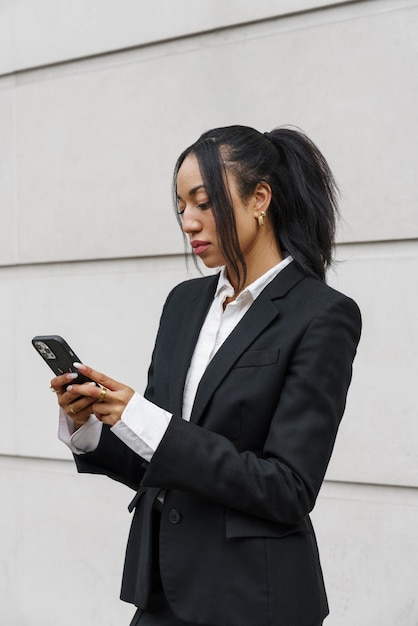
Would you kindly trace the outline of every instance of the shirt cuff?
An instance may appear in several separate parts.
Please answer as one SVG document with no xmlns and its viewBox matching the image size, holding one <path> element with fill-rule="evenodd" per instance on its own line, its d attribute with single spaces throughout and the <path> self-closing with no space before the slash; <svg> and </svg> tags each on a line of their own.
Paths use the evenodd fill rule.
<svg viewBox="0 0 418 626">
<path fill-rule="evenodd" d="M 145 460 L 149 462 L 162 439 L 171 420 L 172 414 L 149 401 L 136 392 L 132 397 L 121 416 L 121 420 L 116 423 L 110 430 L 131 449 Z"/>
<path fill-rule="evenodd" d="M 59 418 L 58 438 L 66 445 L 67 445 L 74 454 L 83 454 L 95 450 L 99 443 L 103 424 L 92 414 L 85 424 L 75 431 L 74 422 L 65 414 L 65 412 L 60 408 Z"/>
</svg>

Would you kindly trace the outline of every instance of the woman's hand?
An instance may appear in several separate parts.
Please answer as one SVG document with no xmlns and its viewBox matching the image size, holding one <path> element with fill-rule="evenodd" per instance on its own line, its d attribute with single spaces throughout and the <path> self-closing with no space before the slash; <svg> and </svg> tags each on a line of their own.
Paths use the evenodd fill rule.
<svg viewBox="0 0 418 626">
<path fill-rule="evenodd" d="M 76 363 L 77 370 L 101 386 L 96 386 L 91 383 L 77 384 L 73 374 L 67 374 L 54 378 L 51 382 L 51 387 L 57 394 L 59 405 L 73 421 L 76 429 L 84 424 L 92 413 L 102 422 L 111 426 L 119 421 L 124 410 L 134 393 L 133 389 L 100 373 L 85 365 Z"/>
<path fill-rule="evenodd" d="M 56 377 L 51 380 L 50 385 L 51 390 L 55 392 L 57 396 L 57 400 L 59 405 L 67 415 L 73 420 L 76 430 L 86 423 L 93 411 L 92 407 L 95 400 L 89 397 L 76 397 L 66 389 L 66 386 L 75 380 L 79 376 L 75 373 L 68 373 Z M 85 383 L 86 385 L 93 386 L 93 383 Z"/>
</svg>

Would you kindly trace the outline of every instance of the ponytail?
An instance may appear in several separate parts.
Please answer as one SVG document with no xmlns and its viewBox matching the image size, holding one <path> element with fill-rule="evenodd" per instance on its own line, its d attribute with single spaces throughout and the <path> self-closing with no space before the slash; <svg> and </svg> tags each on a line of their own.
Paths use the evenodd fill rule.
<svg viewBox="0 0 418 626">
<path fill-rule="evenodd" d="M 336 221 L 338 215 L 337 196 L 337 186 L 332 173 L 323 155 L 312 141 L 300 131 L 284 128 L 280 128 L 264 134 L 278 152 L 279 158 L 277 177 L 281 193 L 275 198 L 276 209 L 270 212 L 276 237 L 282 249 L 288 252 L 306 272 L 325 281 L 325 270 L 332 263 Z"/>
</svg>

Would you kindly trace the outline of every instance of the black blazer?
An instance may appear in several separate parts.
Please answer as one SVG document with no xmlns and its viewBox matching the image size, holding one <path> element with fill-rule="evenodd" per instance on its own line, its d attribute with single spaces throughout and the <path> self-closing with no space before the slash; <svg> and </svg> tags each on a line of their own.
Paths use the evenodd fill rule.
<svg viewBox="0 0 418 626">
<path fill-rule="evenodd" d="M 152 504 L 161 488 L 166 489 L 159 536 L 161 577 L 165 593 L 173 612 L 183 620 L 222 626 L 305 626 L 325 618 L 328 608 L 314 532 L 309 518 L 324 477 L 344 408 L 361 327 L 360 314 L 356 303 L 318 280 L 305 275 L 293 261 L 262 292 L 207 367 L 198 388 L 190 422 L 181 419 L 184 382 L 198 335 L 216 289 L 217 276 L 183 282 L 170 293 L 164 308 L 149 373 L 145 397 L 174 414 L 165 434 L 149 465 L 131 451 L 105 426 L 98 450 L 75 458 L 80 471 L 103 473 L 138 490 L 131 507 L 135 512 L 128 543 L 121 598 L 145 608 L 151 590 Z"/>
</svg>

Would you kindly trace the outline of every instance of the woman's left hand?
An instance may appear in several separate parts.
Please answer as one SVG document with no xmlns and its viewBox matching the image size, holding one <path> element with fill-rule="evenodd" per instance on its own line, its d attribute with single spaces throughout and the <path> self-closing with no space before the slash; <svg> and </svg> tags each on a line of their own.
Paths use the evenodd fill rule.
<svg viewBox="0 0 418 626">
<path fill-rule="evenodd" d="M 106 424 L 113 426 L 119 421 L 124 410 L 135 392 L 132 388 L 110 378 L 104 374 L 96 371 L 86 365 L 77 363 L 76 366 L 78 370 L 92 380 L 101 386 L 89 385 L 79 385 L 75 383 L 68 386 L 66 391 L 74 395 L 74 399 L 81 396 L 88 397 L 95 399 L 92 410 L 97 419 Z"/>
</svg>

